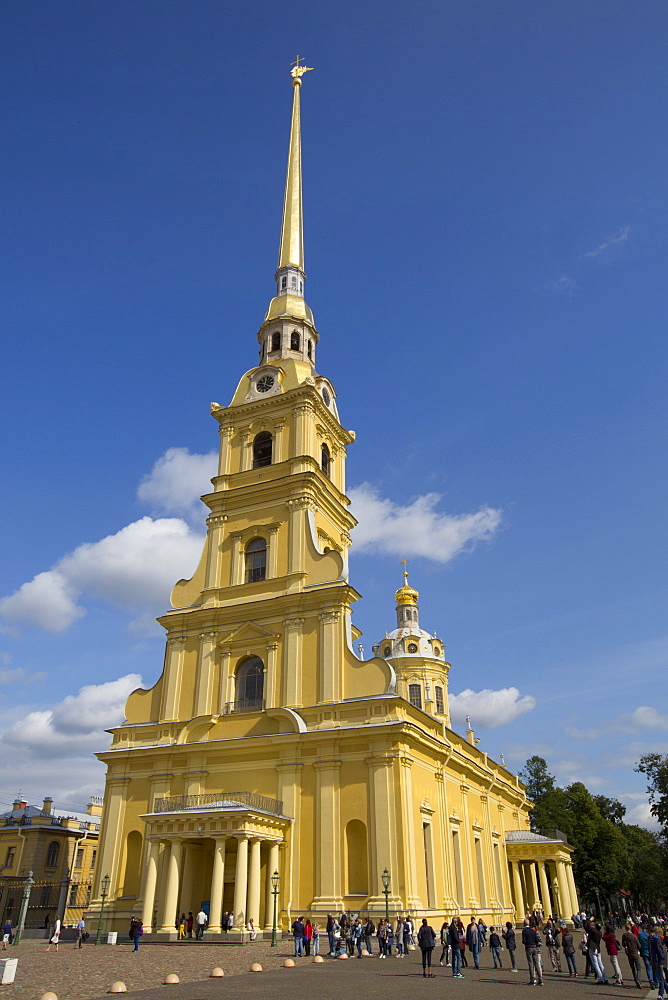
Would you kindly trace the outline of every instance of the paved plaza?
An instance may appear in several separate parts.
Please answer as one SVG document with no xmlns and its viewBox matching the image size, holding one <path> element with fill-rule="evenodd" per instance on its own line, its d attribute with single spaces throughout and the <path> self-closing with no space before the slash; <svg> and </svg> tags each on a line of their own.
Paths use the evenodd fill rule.
<svg viewBox="0 0 668 1000">
<path fill-rule="evenodd" d="M 519 972 L 493 970 L 490 951 L 483 952 L 481 970 L 463 969 L 464 980 L 453 980 L 449 968 L 435 966 L 435 980 L 422 979 L 420 952 L 412 952 L 407 958 L 379 960 L 377 956 L 346 961 L 325 959 L 323 964 L 314 964 L 312 959 L 296 959 L 296 968 L 282 969 L 282 961 L 293 954 L 292 941 L 284 940 L 273 950 L 267 941 L 243 945 L 208 944 L 191 941 L 167 944 L 143 944 L 135 955 L 129 942 L 114 946 L 89 944 L 80 950 L 72 943 L 62 943 L 58 953 L 45 953 L 45 942 L 27 941 L 3 955 L 20 959 L 15 984 L 0 988 L 0 1000 L 38 1000 L 42 993 L 53 990 L 60 1000 L 91 1000 L 105 996 L 113 980 L 124 980 L 130 993 L 146 1000 L 194 1000 L 283 998 L 288 992 L 324 1000 L 340 1000 L 342 995 L 354 995 L 366 1000 L 411 1000 L 435 994 L 472 1000 L 507 1000 L 530 993 L 523 950 L 517 950 Z M 628 995 L 635 997 L 657 996 L 647 989 L 637 990 L 629 973 L 625 988 L 598 986 L 590 979 L 570 980 L 567 974 L 545 973 L 545 986 L 538 994 L 545 1000 L 565 1000 L 597 996 L 601 1000 Z M 162 985 L 167 973 L 176 973 L 181 981 L 179 985 Z M 215 965 L 226 971 L 224 979 L 211 979 L 208 974 Z M 252 962 L 261 962 L 264 972 L 255 974 L 248 971 Z M 629 969 L 622 955 L 622 972 L 626 976 Z"/>
</svg>

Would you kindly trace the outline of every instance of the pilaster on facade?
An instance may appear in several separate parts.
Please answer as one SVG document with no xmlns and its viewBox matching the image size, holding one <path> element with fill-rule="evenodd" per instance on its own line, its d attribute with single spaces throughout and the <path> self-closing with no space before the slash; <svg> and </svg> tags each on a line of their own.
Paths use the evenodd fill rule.
<svg viewBox="0 0 668 1000">
<path fill-rule="evenodd" d="M 301 705 L 302 689 L 302 642 L 303 636 L 302 632 L 305 619 L 300 616 L 284 620 L 283 685 L 283 704 L 287 706 L 297 706 Z"/>
<path fill-rule="evenodd" d="M 339 774 L 342 761 L 337 759 L 315 761 L 312 765 L 316 775 L 315 820 L 314 840 L 316 845 L 316 873 L 314 907 L 322 909 L 331 909 L 342 904 L 341 838 L 340 833 L 340 797 Z"/>
<path fill-rule="evenodd" d="M 182 635 L 171 635 L 167 640 L 161 702 L 160 713 L 160 721 L 177 721 L 179 714 L 179 709 L 182 685 L 183 664 L 187 638 Z"/>
<path fill-rule="evenodd" d="M 217 632 L 205 632 L 200 635 L 200 644 L 195 693 L 194 709 L 193 713 L 194 717 L 211 715 L 213 711 L 213 691 L 215 672 L 215 658 L 217 638 Z"/>
<path fill-rule="evenodd" d="M 318 702 L 338 702 L 342 699 L 340 670 L 342 649 L 342 635 L 341 614 L 339 610 L 330 609 L 322 612 L 318 615 L 319 625 L 318 662 Z"/>
</svg>

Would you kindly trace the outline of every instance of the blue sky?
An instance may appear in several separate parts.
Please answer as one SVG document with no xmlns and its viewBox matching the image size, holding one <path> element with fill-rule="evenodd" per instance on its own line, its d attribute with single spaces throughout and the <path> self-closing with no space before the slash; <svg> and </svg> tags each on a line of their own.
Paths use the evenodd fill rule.
<svg viewBox="0 0 668 1000">
<path fill-rule="evenodd" d="M 164 609 L 171 584 L 194 568 L 205 516 L 193 499 L 205 491 L 217 433 L 208 402 L 229 402 L 240 375 L 256 362 L 256 333 L 273 290 L 291 99 L 289 65 L 299 51 L 314 68 L 303 87 L 307 293 L 321 336 L 317 369 L 335 382 L 342 421 L 358 435 L 349 452 L 348 479 L 361 521 L 351 559 L 351 580 L 363 596 L 354 613 L 366 651 L 392 623 L 403 554 L 421 597 L 421 623 L 445 638 L 458 717 L 470 711 L 482 747 L 517 768 L 532 753 L 544 754 L 560 781 L 584 780 L 593 791 L 620 796 L 637 821 L 647 817 L 646 795 L 633 763 L 648 749 L 668 751 L 666 585 L 666 136 L 668 8 L 660 2 L 322 2 L 286 12 L 269 2 L 8 2 L 3 5 L 4 192 L 2 457 L 5 487 L 0 494 L 0 744 L 12 765 L 0 786 L 0 805 L 18 791 L 75 806 L 102 788 L 103 770 L 92 758 L 139 676 L 150 686 L 160 673 L 164 643 L 152 619 Z"/>
</svg>

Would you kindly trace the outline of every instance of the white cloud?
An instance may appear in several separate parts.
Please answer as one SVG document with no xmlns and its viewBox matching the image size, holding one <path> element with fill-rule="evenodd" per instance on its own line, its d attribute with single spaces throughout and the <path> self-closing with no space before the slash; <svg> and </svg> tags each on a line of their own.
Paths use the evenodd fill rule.
<svg viewBox="0 0 668 1000">
<path fill-rule="evenodd" d="M 375 551 L 395 555 L 415 555 L 445 563 L 464 550 L 473 548 L 477 542 L 491 539 L 501 523 L 501 511 L 486 506 L 473 514 L 452 515 L 435 510 L 440 500 L 440 494 L 430 493 L 419 496 L 404 507 L 382 496 L 371 484 L 364 483 L 349 490 L 351 510 L 359 523 L 353 533 L 353 542 L 357 552 Z"/>
<path fill-rule="evenodd" d="M 566 296 L 571 298 L 578 287 L 574 279 L 569 276 L 564 274 L 559 277 L 558 279 L 548 282 L 546 287 L 551 291 L 557 294 Z"/>
<path fill-rule="evenodd" d="M 520 691 L 515 686 L 498 690 L 486 689 L 476 692 L 471 689 L 466 689 L 456 695 L 450 695 L 449 700 L 452 721 L 463 722 L 469 714 L 473 728 L 492 728 L 512 722 L 522 714 L 533 709 L 536 705 L 536 699 L 530 695 L 520 695 Z"/>
<path fill-rule="evenodd" d="M 165 610 L 171 588 L 177 580 L 190 575 L 200 555 L 203 537 L 193 531 L 184 520 L 176 518 L 154 519 L 145 517 L 94 543 L 84 543 L 63 558 L 50 570 L 39 574 L 12 594 L 0 600 L 0 613 L 8 623 L 33 625 L 53 632 L 64 631 L 87 612 L 79 602 L 85 595 L 100 598 L 118 607 L 137 613 L 144 619 Z"/>
<path fill-rule="evenodd" d="M 8 669 L 0 669 L 0 685 L 10 685 L 20 683 L 24 684 L 31 683 L 41 680 L 47 675 L 43 672 L 39 672 L 34 674 L 30 674 L 22 667 Z"/>
<path fill-rule="evenodd" d="M 30 711 L 15 721 L 0 736 L 0 744 L 7 750 L 11 747 L 14 762 L 19 756 L 33 756 L 41 762 L 44 758 L 67 757 L 89 753 L 105 748 L 109 742 L 104 730 L 123 722 L 125 704 L 130 693 L 142 684 L 141 674 L 128 674 L 116 680 L 82 687 L 76 695 L 69 695 L 51 709 Z"/>
<path fill-rule="evenodd" d="M 207 454 L 190 453 L 188 449 L 183 447 L 174 447 L 167 450 L 155 463 L 149 474 L 144 477 L 137 490 L 137 497 L 161 513 L 180 514 L 191 517 L 198 512 L 203 519 L 203 507 L 199 498 L 211 490 L 210 480 L 217 472 L 217 454 L 213 451 Z"/>
<path fill-rule="evenodd" d="M 631 226 L 622 226 L 615 233 L 605 239 L 594 249 L 584 254 L 584 258 L 597 259 L 611 256 L 606 252 L 616 248 L 627 241 L 631 232 Z"/>
<path fill-rule="evenodd" d="M 668 715 L 650 706 L 640 706 L 632 712 L 621 714 L 606 724 L 582 729 L 572 726 L 566 727 L 566 732 L 569 737 L 580 740 L 594 741 L 610 734 L 621 734 L 634 735 L 651 731 L 668 732 Z"/>
</svg>

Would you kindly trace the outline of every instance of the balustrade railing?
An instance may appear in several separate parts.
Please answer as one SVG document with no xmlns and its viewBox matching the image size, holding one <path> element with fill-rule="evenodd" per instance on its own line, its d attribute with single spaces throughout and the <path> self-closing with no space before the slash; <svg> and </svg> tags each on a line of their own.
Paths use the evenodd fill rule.
<svg viewBox="0 0 668 1000">
<path fill-rule="evenodd" d="M 265 710 L 265 701 L 262 699 L 237 699 L 236 701 L 225 704 L 224 711 L 225 715 L 242 713 L 261 712 Z"/>
<path fill-rule="evenodd" d="M 212 809 L 223 809 L 227 810 L 244 809 L 255 809 L 275 815 L 282 815 L 283 802 L 257 793 L 245 792 L 216 792 L 191 795 L 167 796 L 156 798 L 153 811 L 157 813 L 166 812 L 179 812 L 189 810 L 208 811 Z"/>
</svg>

